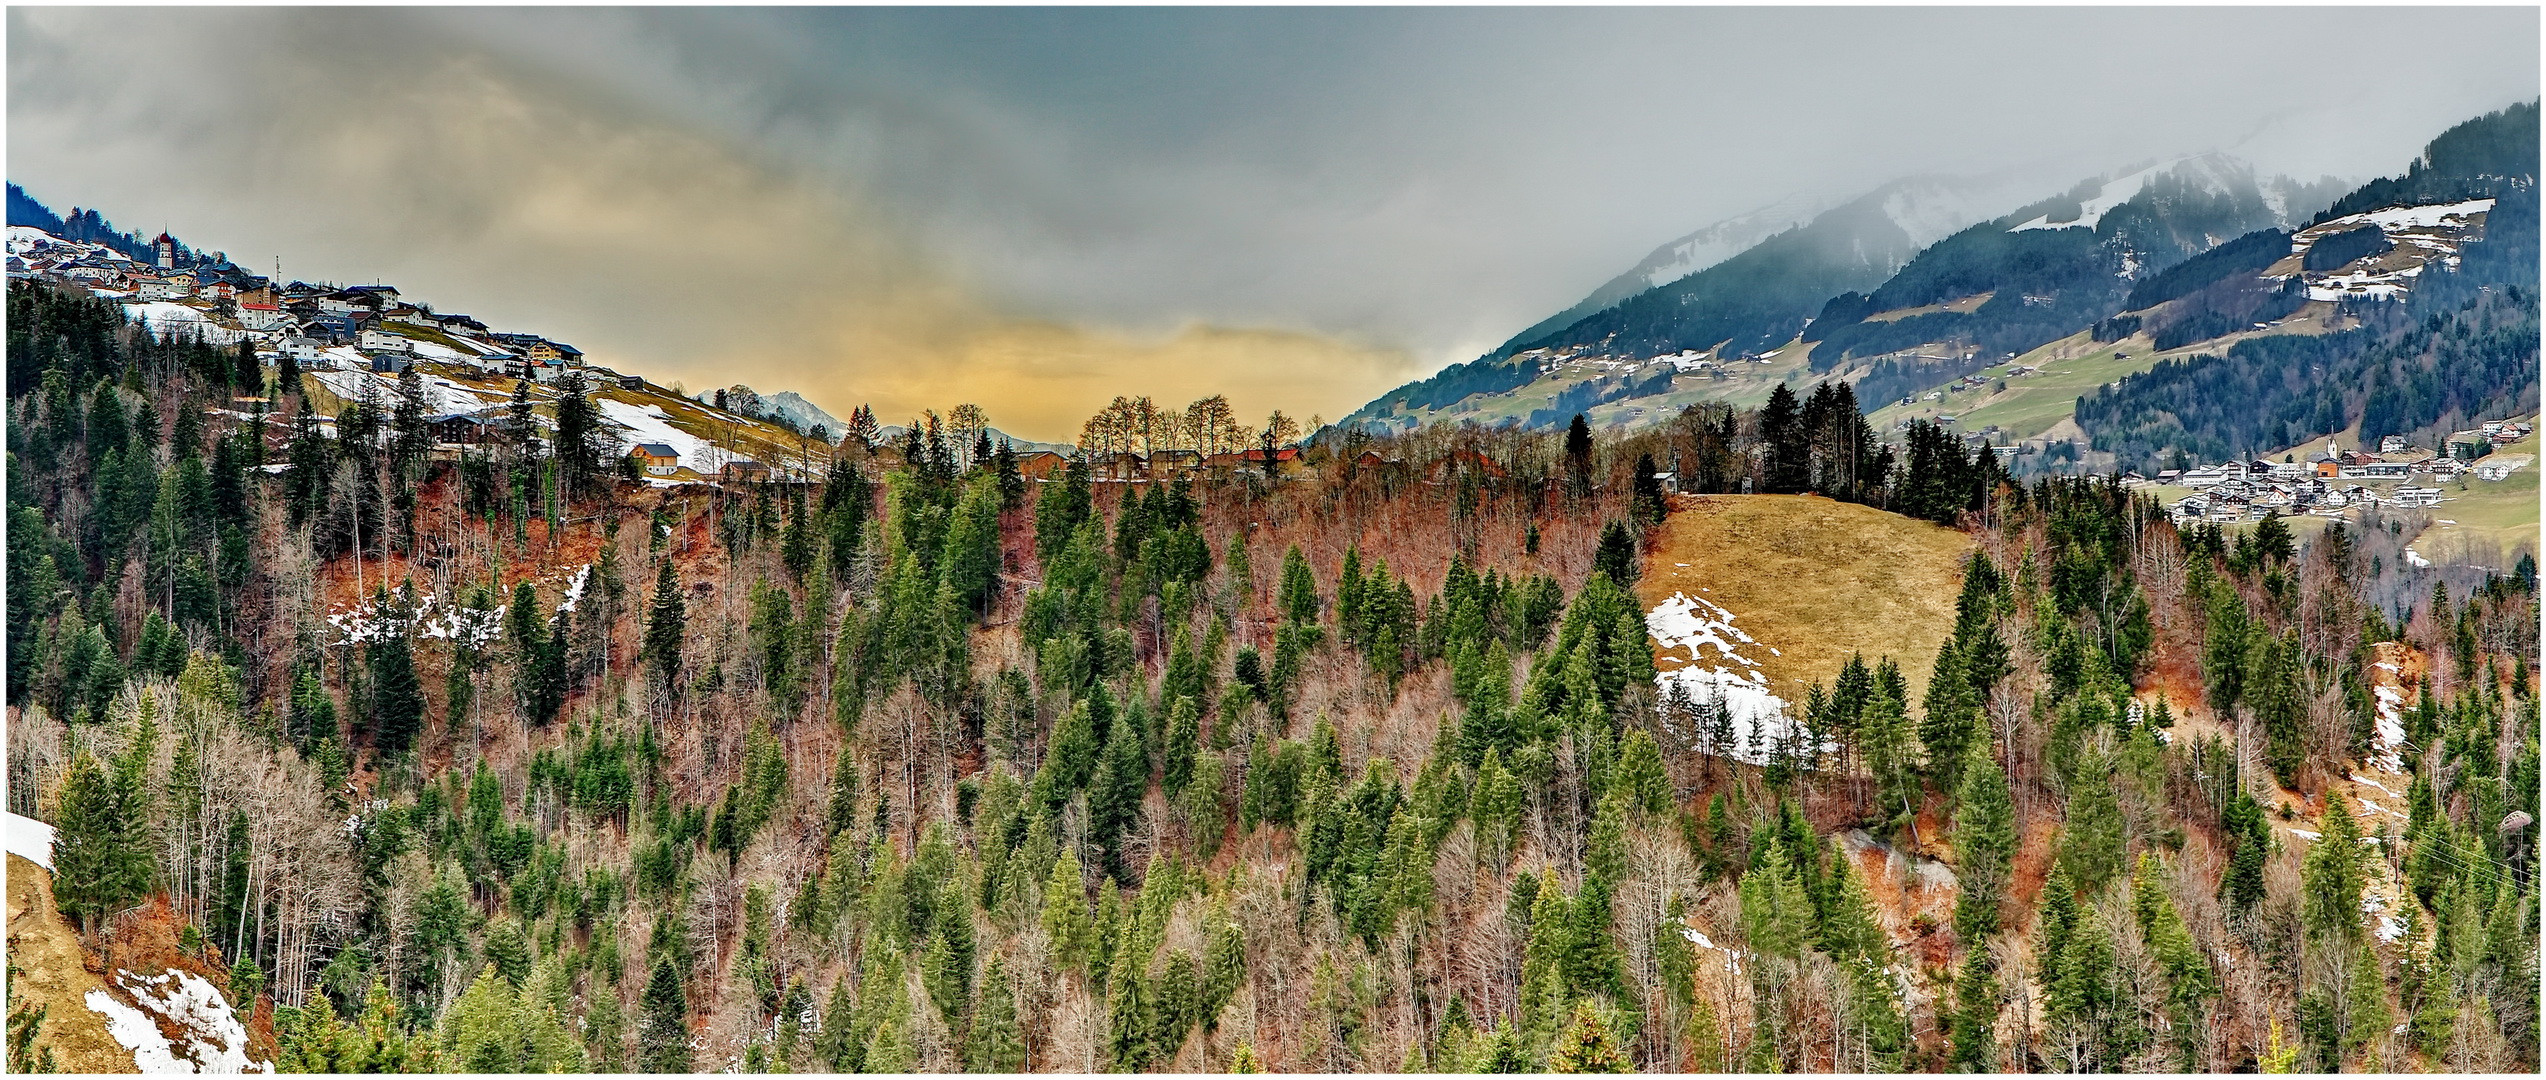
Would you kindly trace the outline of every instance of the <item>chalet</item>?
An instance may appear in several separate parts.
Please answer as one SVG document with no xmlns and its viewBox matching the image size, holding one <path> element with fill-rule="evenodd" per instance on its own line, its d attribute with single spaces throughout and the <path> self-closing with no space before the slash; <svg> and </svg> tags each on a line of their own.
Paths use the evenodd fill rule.
<svg viewBox="0 0 2546 1080">
<path fill-rule="evenodd" d="M 1147 477 L 1147 466 L 1140 454 L 1119 452 L 1092 458 L 1099 478 L 1121 481 L 1129 481 Z"/>
<path fill-rule="evenodd" d="M 771 468 L 760 462 L 747 459 L 734 459 L 723 464 L 718 472 L 718 480 L 729 483 L 750 483 L 765 482 L 771 478 Z"/>
<path fill-rule="evenodd" d="M 2319 479 L 2332 479 L 2339 478 L 2341 474 L 2341 463 L 2337 460 L 2320 460 L 2313 463 L 2313 475 Z"/>
<path fill-rule="evenodd" d="M 2184 471 L 2178 478 L 2179 482 L 2185 486 L 2199 488 L 2215 486 L 2226 478 L 2222 468 L 2206 466 Z"/>
<path fill-rule="evenodd" d="M 1202 466 L 1202 455 L 1193 450 L 1160 450 L 1151 454 L 1148 463 L 1150 476 L 1155 479 L 1172 479 L 1199 471 Z"/>
<path fill-rule="evenodd" d="M 280 343 L 281 351 L 297 363 L 306 364 L 314 363 L 324 358 L 327 346 L 315 339 L 294 333 L 286 333 Z"/>
<path fill-rule="evenodd" d="M 404 374 L 412 367 L 413 358 L 405 353 L 384 352 L 368 354 L 369 370 L 377 374 Z"/>
<path fill-rule="evenodd" d="M 496 434 L 510 426 L 509 419 L 495 410 L 483 409 L 448 412 L 428 416 L 426 422 L 434 442 L 438 444 L 475 445 L 493 441 Z"/>
<path fill-rule="evenodd" d="M 1295 471 L 1306 463 L 1301 459 L 1301 451 L 1295 447 L 1284 447 L 1275 451 L 1272 457 L 1272 472 L 1279 474 Z M 1240 455 L 1243 465 L 1260 470 L 1265 468 L 1266 454 L 1262 449 L 1247 450 Z"/>
<path fill-rule="evenodd" d="M 2476 463 L 2472 470 L 2478 479 L 2488 481 L 2501 481 L 2533 460 L 2533 455 L 2523 454 L 2511 455 L 2497 454 Z"/>
<path fill-rule="evenodd" d="M 365 351 L 393 352 L 407 354 L 413 353 L 413 340 L 403 335 L 377 329 L 363 329 L 356 335 L 356 347 Z"/>
<path fill-rule="evenodd" d="M 2398 435 L 2389 435 L 2382 438 L 2379 453 L 2384 454 L 2396 454 L 2405 452 L 2412 446 L 2406 436 Z"/>
<path fill-rule="evenodd" d="M 433 317 L 444 333 L 456 335 L 484 335 L 488 329 L 485 324 L 465 314 L 440 314 Z"/>
<path fill-rule="evenodd" d="M 403 304 L 386 314 L 386 318 L 391 321 L 424 328 L 439 329 L 439 322 L 430 312 L 416 306 Z"/>
<path fill-rule="evenodd" d="M 678 451 L 666 443 L 641 442 L 632 446 L 629 453 L 648 476 L 670 476 L 680 467 Z"/>
<path fill-rule="evenodd" d="M 186 295 L 186 291 L 168 279 L 155 276 L 137 276 L 133 279 L 137 297 L 143 301 L 168 300 Z"/>
<path fill-rule="evenodd" d="M 2293 461 L 2285 461 L 2271 464 L 2268 469 L 2269 476 L 2275 480 L 2295 480 L 2304 478 L 2312 474 L 2308 466 L 2304 463 Z"/>
<path fill-rule="evenodd" d="M 2442 499 L 2440 489 L 2431 487 L 2408 487 L 2398 487 L 2390 497 L 2390 504 L 2401 507 L 2436 507 Z"/>
<path fill-rule="evenodd" d="M 1017 465 L 1020 474 L 1029 480 L 1045 481 L 1066 469 L 1070 460 L 1063 455 L 1052 451 L 1037 451 L 1018 456 Z"/>
<path fill-rule="evenodd" d="M 645 384 L 643 377 L 636 375 L 620 375 L 617 379 L 617 384 L 621 389 L 634 390 L 642 390 Z"/>
</svg>

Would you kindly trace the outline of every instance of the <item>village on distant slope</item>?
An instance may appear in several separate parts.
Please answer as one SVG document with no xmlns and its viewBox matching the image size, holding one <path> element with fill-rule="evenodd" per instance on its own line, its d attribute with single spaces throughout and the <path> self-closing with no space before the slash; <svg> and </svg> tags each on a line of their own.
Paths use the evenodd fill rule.
<svg viewBox="0 0 2546 1080">
<path fill-rule="evenodd" d="M 573 344 L 532 333 L 498 331 L 470 315 L 440 312 L 388 285 L 278 283 L 216 257 L 200 257 L 164 232 L 150 243 L 156 258 L 145 264 L 108 245 L 68 240 L 33 226 L 11 225 L 7 234 L 7 276 L 13 280 L 43 280 L 118 302 L 127 320 L 162 338 L 182 337 L 222 346 L 246 343 L 272 361 L 287 357 L 328 395 L 347 402 L 395 392 L 395 379 L 412 372 L 423 379 L 437 452 L 447 456 L 500 437 L 512 422 L 506 407 L 516 392 L 545 403 L 569 377 L 580 379 L 617 435 L 620 453 L 636 459 L 641 474 L 654 485 L 812 478 L 815 464 L 841 432 L 793 430 L 793 423 L 755 410 L 762 400 L 745 387 L 717 391 L 715 406 L 588 361 Z M 234 403 L 243 411 L 268 403 L 252 398 Z"/>
</svg>

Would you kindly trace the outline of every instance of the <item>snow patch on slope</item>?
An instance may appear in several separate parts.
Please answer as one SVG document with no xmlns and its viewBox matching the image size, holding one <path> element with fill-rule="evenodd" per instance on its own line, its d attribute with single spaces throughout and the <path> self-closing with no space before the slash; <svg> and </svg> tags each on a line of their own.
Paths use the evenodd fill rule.
<svg viewBox="0 0 2546 1080">
<path fill-rule="evenodd" d="M 113 985 L 131 995 L 140 1007 L 127 1004 L 100 988 L 86 993 L 85 1005 L 107 1019 L 109 1036 L 133 1053 L 137 1070 L 147 1074 L 273 1073 L 273 1063 L 253 1060 L 248 1054 L 248 1032 L 236 1012 L 215 986 L 201 977 L 174 968 L 154 977 L 117 969 Z M 162 1030 L 163 1021 L 180 1031 L 183 1045 L 171 1040 Z"/>
<path fill-rule="evenodd" d="M 1663 650 L 1662 661 L 1677 661 L 1677 665 L 1657 673 L 1657 685 L 1667 700 L 1675 687 L 1696 705 L 1722 709 L 1733 733 L 1729 745 L 1721 748 L 1722 754 L 1751 763 L 1764 763 L 1775 745 L 1802 737 L 1801 725 L 1788 715 L 1785 703 L 1772 692 L 1756 662 L 1742 655 L 1738 646 L 1760 645 L 1736 626 L 1734 614 L 1704 598 L 1676 593 L 1646 615 L 1648 631 Z M 1703 653 L 1705 646 L 1715 649 L 1712 659 Z M 1685 660 L 1670 654 L 1685 648 Z M 1704 731 L 1690 733 L 1702 739 Z"/>
<path fill-rule="evenodd" d="M 52 849 L 56 835 L 55 829 L 49 824 L 11 812 L 0 818 L 0 833 L 5 833 L 5 849 L 7 853 L 22 857 L 48 870 L 52 869 Z"/>
<path fill-rule="evenodd" d="M 639 442 L 653 442 L 669 445 L 680 454 L 682 464 L 702 473 L 715 471 L 726 455 L 712 443 L 683 431 L 672 425 L 669 416 L 658 405 L 648 404 L 641 405 L 605 398 L 595 398 L 592 402 L 605 418 L 628 434 L 619 447 L 622 452 Z"/>
</svg>

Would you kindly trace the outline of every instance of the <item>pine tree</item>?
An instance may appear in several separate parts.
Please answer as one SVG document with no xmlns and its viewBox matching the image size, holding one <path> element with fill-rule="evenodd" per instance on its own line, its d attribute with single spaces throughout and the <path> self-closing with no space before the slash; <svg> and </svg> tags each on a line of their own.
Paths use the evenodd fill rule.
<svg viewBox="0 0 2546 1080">
<path fill-rule="evenodd" d="M 368 684 L 372 697 L 372 744 L 375 751 L 389 758 L 405 753 L 421 730 L 425 703 L 420 679 L 416 673 L 410 646 L 403 635 L 388 635 L 368 646 Z"/>
<path fill-rule="evenodd" d="M 94 756 L 84 749 L 73 757 L 57 797 L 57 830 L 53 853 L 53 888 L 59 909 L 87 930 L 96 930 L 103 918 L 141 899 L 142 893 L 128 872 L 138 838 L 125 800 L 113 778 Z"/>
<path fill-rule="evenodd" d="M 1576 499 L 1588 498 L 1592 491 L 1592 459 L 1593 439 L 1585 416 L 1577 412 L 1568 425 L 1564 447 L 1567 470 L 1567 494 Z"/>
<path fill-rule="evenodd" d="M 1286 552 L 1279 586 L 1278 611 L 1289 622 L 1314 625 L 1319 619 L 1321 603 L 1314 577 L 1298 547 L 1295 543 Z"/>
<path fill-rule="evenodd" d="M 1090 837 L 1104 849 L 1107 873 L 1122 879 L 1121 844 L 1124 837 L 1137 826 L 1148 783 L 1149 763 L 1135 724 L 1120 720 L 1113 725 L 1097 773 L 1088 790 L 1088 822 Z"/>
<path fill-rule="evenodd" d="M 682 647 L 686 619 L 685 606 L 671 557 L 666 555 L 659 564 L 656 588 L 651 604 L 641 652 L 653 684 L 660 693 L 670 693 L 679 690 L 681 675 Z"/>
<path fill-rule="evenodd" d="M 2292 784 L 2305 751 L 2306 693 L 2301 681 L 2305 661 L 2295 628 L 2285 639 L 2276 641 L 2268 636 L 2257 636 L 2245 686 L 2256 719 L 2264 734 L 2264 760 L 2283 784 Z"/>
<path fill-rule="evenodd" d="M 655 962 L 640 1005 L 643 1012 L 639 1065 L 643 1071 L 657 1073 L 685 1073 L 693 1070 L 689 1039 L 687 1002 L 682 980 L 668 958 L 658 958 Z"/>
<path fill-rule="evenodd" d="M 2310 848 L 2302 864 L 2302 921 L 2309 943 L 2322 943 L 2326 948 L 2347 953 L 2361 935 L 2360 906 L 2365 877 L 2356 822 L 2339 793 L 2328 797 L 2320 837 Z"/>
<path fill-rule="evenodd" d="M 1107 1046 L 1114 1071 L 1141 1071 L 1149 1065 L 1157 1053 L 1151 1038 L 1154 1021 L 1145 979 L 1137 968 L 1119 962 L 1111 978 Z"/>
<path fill-rule="evenodd" d="M 2010 878 L 2017 840 L 2011 796 L 2005 775 L 1984 742 L 1967 746 L 1953 829 L 1953 840 L 1960 886 L 1954 916 L 1957 932 L 1977 950 L 1982 939 L 1997 932 Z"/>
<path fill-rule="evenodd" d="M 1015 978 L 1006 968 L 1004 958 L 993 958 L 982 982 L 981 1001 L 965 1043 L 965 1063 L 968 1070 L 978 1073 L 1018 1073 L 1026 1070 L 1027 1050 L 1017 1012 Z M 1006 456 L 1003 442 L 1003 460 L 1012 462 L 1012 457 Z"/>
<path fill-rule="evenodd" d="M 1984 943 L 1974 940 L 1968 944 L 1965 958 L 1954 983 L 1956 1005 L 1948 1024 L 1951 1041 L 1951 1059 L 1955 1067 L 1964 1072 L 1989 1073 L 1997 1071 L 1998 1055 L 1994 1027 L 1999 1005 L 1995 965 Z"/>
<path fill-rule="evenodd" d="M 1907 826 L 1915 817 L 1921 794 L 1918 763 L 1920 754 L 1915 729 L 1906 716 L 1902 701 L 1892 693 L 1878 691 L 1868 700 L 1861 724 L 1860 741 L 1866 766 L 1875 783 L 1875 813 L 1884 830 Z"/>
<path fill-rule="evenodd" d="M 1087 909 L 1082 867 L 1075 856 L 1065 853 L 1054 864 L 1043 886 L 1043 907 L 1039 921 L 1051 943 L 1054 962 L 1064 967 L 1083 967 L 1089 960 L 1095 941 L 1095 930 Z"/>
<path fill-rule="evenodd" d="M 2124 869 L 2126 822 L 2112 786 L 2111 766 L 2100 754 L 2091 754 L 2079 764 L 2076 785 L 2069 798 L 2059 858 L 2061 864 L 2077 887 L 2091 894 L 2099 891 Z"/>
</svg>

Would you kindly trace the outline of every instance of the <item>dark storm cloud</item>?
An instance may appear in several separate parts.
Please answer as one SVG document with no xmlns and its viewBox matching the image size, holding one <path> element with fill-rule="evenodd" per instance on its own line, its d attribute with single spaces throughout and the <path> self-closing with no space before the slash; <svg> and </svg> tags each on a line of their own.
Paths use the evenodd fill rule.
<svg viewBox="0 0 2546 1080">
<path fill-rule="evenodd" d="M 2221 148 L 2298 177 L 2392 172 L 2447 123 L 2538 93 L 2535 9 L 941 9 L 11 10 L 9 175 L 47 198 L 102 206 L 116 218 L 338 278 L 389 276 L 412 291 L 584 340 L 664 377 L 799 387 L 835 411 L 872 399 L 892 413 L 972 398 L 1048 436 L 1117 391 L 1175 397 L 1226 384 L 1242 408 L 1341 411 L 1417 370 L 1464 357 L 1577 298 L 1666 238 L 1802 189 L 1848 194 L 1908 173 L 2028 170 L 2047 188 L 2155 156 Z M 2350 60 L 2366 32 L 2410 57 L 2390 79 L 2363 81 Z"/>
</svg>

